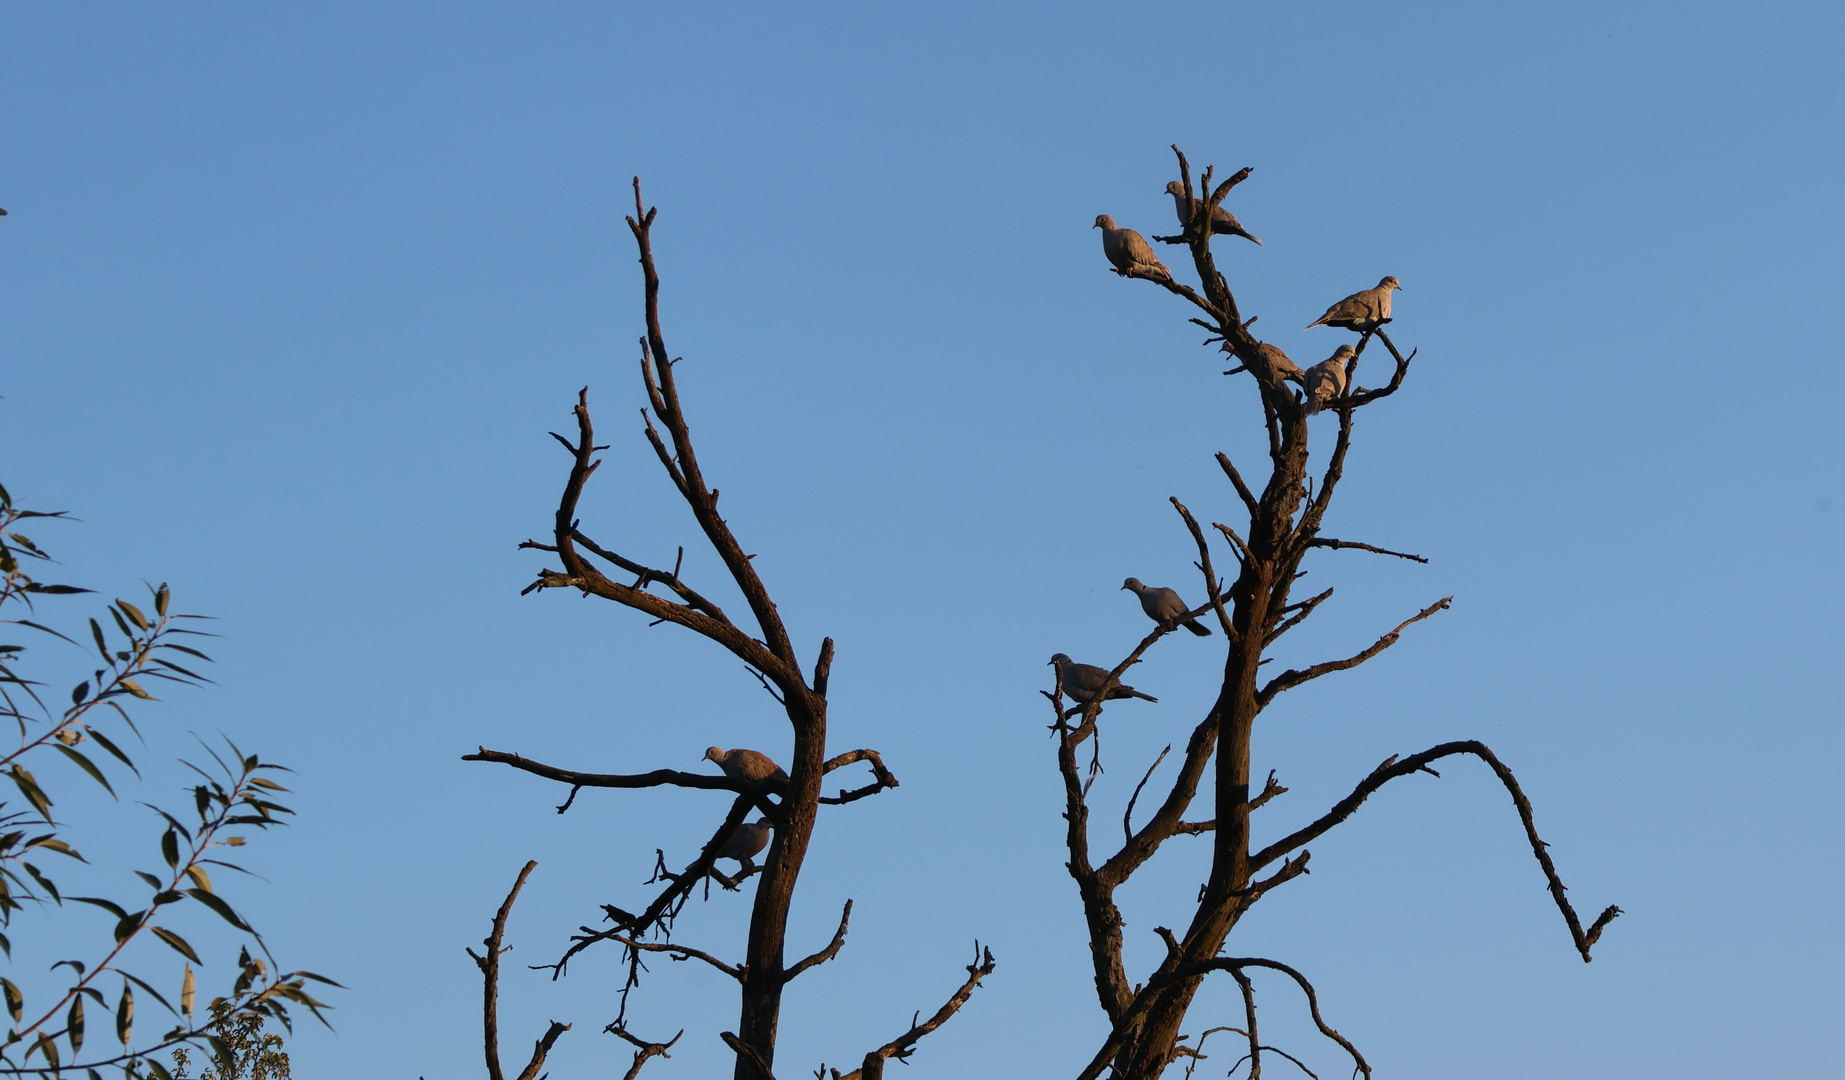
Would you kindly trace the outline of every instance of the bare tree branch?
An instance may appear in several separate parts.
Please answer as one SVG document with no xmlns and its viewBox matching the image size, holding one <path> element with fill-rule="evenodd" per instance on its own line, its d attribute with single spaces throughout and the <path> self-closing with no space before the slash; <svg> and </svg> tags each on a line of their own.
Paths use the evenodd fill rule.
<svg viewBox="0 0 1845 1080">
<path fill-rule="evenodd" d="M 470 949 L 466 950 L 482 972 L 484 985 L 483 1020 L 484 1050 L 489 1080 L 504 1080 L 498 1042 L 497 1005 L 499 958 L 505 950 L 502 945 L 506 924 L 513 906 L 528 877 L 538 864 L 535 860 L 526 863 L 494 918 L 490 935 L 483 941 L 484 955 L 477 955 Z M 532 1057 L 517 1080 L 532 1080 L 541 1068 L 549 1051 L 563 1032 L 571 1026 L 553 1021 L 545 1035 L 536 1041 Z"/>
<path fill-rule="evenodd" d="M 1302 670 L 1289 669 L 1274 678 L 1258 693 L 1257 700 L 1264 705 L 1278 694 L 1306 682 L 1330 673 L 1358 666 L 1397 642 L 1405 628 L 1451 606 L 1452 597 L 1445 597 L 1399 625 L 1362 652 L 1343 660 L 1323 662 Z"/>
<path fill-rule="evenodd" d="M 1566 920 L 1574 943 L 1585 962 L 1591 961 L 1590 951 L 1609 922 L 1622 913 L 1618 906 L 1608 906 L 1585 933 L 1543 842 L 1536 833 L 1533 810 L 1512 772 L 1481 742 L 1468 740 L 1444 743 L 1400 761 L 1394 756 L 1381 764 L 1350 793 L 1318 820 L 1271 844 L 1250 857 L 1251 868 L 1259 868 L 1325 834 L 1354 813 L 1370 795 L 1391 780 L 1418 772 L 1431 772 L 1428 764 L 1454 754 L 1471 754 L 1486 763 L 1505 786 L 1519 813 L 1530 847 L 1544 873 L 1553 899 Z"/>
<path fill-rule="evenodd" d="M 613 941 L 637 951 L 668 953 L 674 960 L 697 959 L 702 961 L 734 979 L 741 981 L 745 974 L 740 967 L 729 964 L 703 951 L 674 943 L 662 942 L 647 942 L 619 934 L 602 934 L 601 938 Z M 583 933 L 598 934 L 599 932 L 583 926 Z"/>
<path fill-rule="evenodd" d="M 898 779 L 886 768 L 878 751 L 870 749 L 860 749 L 843 753 L 828 760 L 822 770 L 827 774 L 838 768 L 861 761 L 869 762 L 874 770 L 874 783 L 850 791 L 842 789 L 837 797 L 821 797 L 818 801 L 823 804 L 839 805 L 852 802 L 889 788 L 900 786 Z"/>
<path fill-rule="evenodd" d="M 624 1076 L 623 1080 L 636 1080 L 646 1062 L 655 1056 L 670 1058 L 668 1051 L 684 1033 L 683 1028 L 665 1043 L 655 1043 L 642 1040 L 631 1034 L 623 1024 L 612 1023 L 604 1029 L 609 1033 L 616 1035 L 638 1048 L 631 1066 Z"/>
<path fill-rule="evenodd" d="M 848 899 L 844 905 L 840 922 L 834 937 L 826 948 L 801 960 L 787 970 L 783 978 L 783 982 L 789 982 L 807 970 L 832 959 L 839 951 L 845 942 L 853 901 Z"/>
<path fill-rule="evenodd" d="M 1315 536 L 1308 541 L 1308 546 L 1338 549 L 1351 548 L 1396 557 L 1425 564 L 1429 561 L 1426 557 L 1400 552 L 1363 543 Z"/>
<path fill-rule="evenodd" d="M 909 1030 L 882 1046 L 867 1053 L 860 1068 L 843 1075 L 832 1069 L 833 1080 L 882 1080 L 885 1062 L 892 1057 L 904 1062 L 913 1054 L 916 1042 L 945 1023 L 960 1009 L 983 979 L 995 969 L 996 963 L 989 949 L 983 949 L 976 943 L 975 961 L 967 966 L 968 977 L 962 985 L 932 1017 L 920 1023 L 913 1022 Z"/>
<path fill-rule="evenodd" d="M 1131 822 L 1133 810 L 1144 787 L 1160 764 L 1171 750 L 1171 744 L 1167 744 L 1153 763 L 1149 767 L 1142 779 L 1136 786 L 1124 812 L 1123 818 L 1124 844 L 1132 843 L 1133 837 Z"/>
</svg>

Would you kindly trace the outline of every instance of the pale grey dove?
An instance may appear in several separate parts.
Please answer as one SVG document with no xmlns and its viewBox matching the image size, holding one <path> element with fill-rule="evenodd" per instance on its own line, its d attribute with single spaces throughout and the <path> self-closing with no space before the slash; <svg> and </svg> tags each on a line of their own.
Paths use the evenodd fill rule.
<svg viewBox="0 0 1845 1080">
<path fill-rule="evenodd" d="M 1057 667 L 1064 693 L 1079 704 L 1089 704 L 1096 691 L 1108 677 L 1108 671 L 1092 665 L 1076 663 L 1065 654 L 1056 653 L 1048 663 Z M 1137 698 L 1156 703 L 1158 699 L 1126 685 L 1117 683 L 1109 692 L 1108 699 Z"/>
<path fill-rule="evenodd" d="M 1178 619 L 1184 619 L 1178 624 L 1197 636 L 1210 636 L 1211 631 L 1193 618 L 1184 618 L 1191 610 L 1175 590 L 1167 587 L 1157 587 L 1147 586 L 1134 577 L 1128 577 L 1121 588 L 1135 592 L 1145 613 L 1157 623 L 1166 624 Z"/>
<path fill-rule="evenodd" d="M 762 818 L 752 824 L 746 823 L 740 824 L 726 839 L 716 858 L 725 858 L 737 860 L 744 869 L 753 869 L 753 857 L 767 847 L 772 835 L 772 828 L 767 818 Z"/>
<path fill-rule="evenodd" d="M 1350 329 L 1361 332 L 1372 329 L 1391 320 L 1392 293 L 1402 287 L 1394 276 L 1385 276 L 1377 287 L 1352 294 L 1333 305 L 1319 318 L 1303 329 L 1321 325 Z"/>
<path fill-rule="evenodd" d="M 1303 371 L 1283 350 L 1269 343 L 1258 343 L 1255 348 L 1265 359 L 1278 380 L 1292 381 L 1298 384 L 1302 382 Z"/>
<path fill-rule="evenodd" d="M 1306 391 L 1307 403 L 1306 413 L 1310 415 L 1321 411 L 1326 403 L 1344 393 L 1347 383 L 1347 363 L 1356 353 L 1351 345 L 1341 345 L 1331 357 L 1309 368 L 1304 374 L 1303 384 Z"/>
<path fill-rule="evenodd" d="M 1261 245 L 1259 238 L 1246 231 L 1234 215 L 1220 205 L 1212 213 L 1211 230 L 1213 234 L 1226 234 L 1240 236 Z M 1186 196 L 1183 184 L 1178 181 L 1171 181 L 1165 190 L 1173 196 L 1178 218 L 1182 229 L 1189 228 L 1193 211 L 1193 201 Z"/>
<path fill-rule="evenodd" d="M 1170 280 L 1170 272 L 1157 257 L 1143 236 L 1135 230 L 1117 227 L 1111 216 L 1103 213 L 1095 219 L 1095 227 L 1103 230 L 1104 253 L 1119 275 L 1159 280 Z"/>
<path fill-rule="evenodd" d="M 716 762 L 727 777 L 737 780 L 752 783 L 769 783 L 785 789 L 790 780 L 784 770 L 766 755 L 754 750 L 744 749 L 727 750 L 714 746 L 708 749 L 704 759 Z"/>
</svg>

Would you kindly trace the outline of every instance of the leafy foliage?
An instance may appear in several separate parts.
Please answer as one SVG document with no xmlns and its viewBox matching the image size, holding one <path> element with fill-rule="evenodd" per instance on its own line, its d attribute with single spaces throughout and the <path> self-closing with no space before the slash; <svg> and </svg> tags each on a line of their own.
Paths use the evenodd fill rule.
<svg viewBox="0 0 1845 1080">
<path fill-rule="evenodd" d="M 215 1006 L 210 1038 L 211 1053 L 198 1080 L 291 1080 L 290 1062 L 280 1035 L 263 1031 L 268 1018 L 252 1012 L 232 1014 L 227 1005 Z M 190 1080 L 191 1051 L 187 1046 L 179 1046 L 173 1050 L 174 1066 L 171 1072 L 173 1080 Z"/>
<path fill-rule="evenodd" d="M 52 873 L 60 859 L 87 863 L 53 813 L 59 799 L 72 797 L 57 787 L 44 763 L 66 760 L 119 803 L 118 785 L 143 779 L 125 745 L 146 745 L 128 707 L 157 700 L 147 687 L 165 683 L 196 687 L 210 681 L 195 670 L 211 658 L 185 641 L 206 635 L 190 627 L 202 617 L 171 613 L 168 586 L 150 587 L 146 608 L 119 598 L 87 621 L 88 644 L 38 619 L 40 602 L 91 591 L 37 580 L 26 568 L 49 564 L 51 556 L 18 529 L 22 522 L 65 517 L 16 507 L 5 487 L 0 490 L 0 633 L 63 643 L 88 652 L 93 643 L 99 667 L 71 688 L 64 706 L 53 689 L 23 673 L 27 645 L 0 640 L 0 717 L 16 726 L 18 745 L 0 752 L 0 772 L 17 789 L 18 801 L 0 800 L 0 947 L 11 967 L 13 921 L 30 913 L 64 928 L 78 922 L 64 917 L 89 907 L 110 915 L 109 931 L 83 957 L 57 960 L 48 985 L 34 985 L 14 970 L 0 984 L 11 1025 L 0 1043 L 0 1075 L 96 1075 L 96 1067 L 118 1066 L 126 1077 L 171 1080 L 172 1074 L 149 1055 L 169 1049 L 182 1056 L 187 1045 L 210 1044 L 220 1077 L 287 1077 L 286 1055 L 271 1061 L 270 1036 L 255 1037 L 272 1018 L 291 1030 L 290 1004 L 326 1021 L 307 984 L 333 982 L 307 971 L 280 972 L 260 935 L 216 889 L 214 870 L 244 871 L 226 855 L 246 843 L 248 833 L 284 824 L 292 811 L 277 800 L 289 791 L 271 776 L 286 769 L 245 754 L 227 738 L 219 748 L 201 743 L 207 761 L 180 761 L 194 776 L 187 804 L 173 812 L 147 802 L 158 838 L 156 871 L 133 870 L 144 892 L 128 902 L 62 893 Z M 233 981 L 208 1007 L 209 1019 L 197 1017 L 195 965 L 206 966 L 199 951 L 172 926 L 172 916 L 189 904 L 218 916 L 240 941 Z M 137 940 L 163 943 L 182 965 L 165 985 L 178 988 L 177 1003 L 124 965 L 125 955 Z M 175 1022 L 155 1038 L 135 1039 L 136 991 L 157 1003 Z M 89 1010 L 114 1019 L 114 1044 L 84 1060 Z M 236 1037 L 256 1047 L 254 1059 L 234 1053 Z M 148 956 L 140 950 L 134 963 L 145 972 Z M 227 1073 L 226 1064 L 264 1071 Z"/>
</svg>

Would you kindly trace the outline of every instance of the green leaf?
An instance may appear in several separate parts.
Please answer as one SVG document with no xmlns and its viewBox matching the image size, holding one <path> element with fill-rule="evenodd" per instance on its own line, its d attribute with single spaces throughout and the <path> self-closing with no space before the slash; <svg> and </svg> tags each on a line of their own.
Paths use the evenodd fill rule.
<svg viewBox="0 0 1845 1080">
<path fill-rule="evenodd" d="M 198 887 L 208 892 L 214 892 L 211 881 L 206 871 L 200 866 L 195 864 L 187 867 L 186 873 Z"/>
<path fill-rule="evenodd" d="M 135 1007 L 132 990 L 125 980 L 121 998 L 116 1013 L 116 1035 L 125 1048 L 131 1042 Z"/>
<path fill-rule="evenodd" d="M 149 887 L 158 891 L 162 889 L 163 885 L 161 879 L 152 874 L 142 871 L 134 871 L 136 876 L 142 879 Z"/>
<path fill-rule="evenodd" d="M 80 705 L 88 695 L 89 689 L 89 683 L 86 681 L 78 684 L 73 688 L 71 695 L 72 705 Z"/>
<path fill-rule="evenodd" d="M 52 743 L 54 747 L 77 764 L 108 791 L 113 797 L 117 797 L 111 785 L 94 763 L 90 761 L 86 755 L 61 743 Z"/>
<path fill-rule="evenodd" d="M 135 933 L 140 927 L 148 912 L 144 910 L 127 916 L 120 920 L 114 930 L 114 940 L 119 943 L 124 941 Z"/>
<path fill-rule="evenodd" d="M 61 897 L 54 883 L 33 865 L 22 861 L 21 865 L 26 869 L 31 877 L 57 902 L 61 904 Z"/>
<path fill-rule="evenodd" d="M 163 836 L 161 843 L 163 856 L 170 868 L 177 868 L 179 861 L 178 837 L 176 831 L 170 827 Z"/>
<path fill-rule="evenodd" d="M 159 700 L 146 691 L 133 679 L 124 677 L 119 680 L 119 685 L 129 693 L 143 700 Z"/>
<path fill-rule="evenodd" d="M 0 976 L 0 991 L 3 991 L 7 1008 L 16 1024 L 23 1022 L 23 993 L 10 981 Z"/>
<path fill-rule="evenodd" d="M 43 849 L 63 854 L 81 861 L 87 861 L 73 848 L 64 841 L 54 836 L 47 835 L 28 842 L 25 846 L 25 850 Z"/>
<path fill-rule="evenodd" d="M 118 599 L 115 604 L 143 631 L 148 630 L 151 625 L 141 611 L 133 605 L 123 600 Z"/>
<path fill-rule="evenodd" d="M 133 771 L 139 777 L 138 771 L 131 759 L 110 740 L 96 730 L 90 729 L 88 733 L 90 738 L 95 741 Z"/>
<path fill-rule="evenodd" d="M 72 900 L 101 908 L 116 916 L 118 920 L 127 918 L 127 912 L 120 906 L 111 901 L 101 898 L 72 896 Z"/>
<path fill-rule="evenodd" d="M 48 810 L 52 803 L 39 786 L 32 774 L 16 763 L 9 772 L 11 778 L 24 796 L 48 822 L 52 821 Z"/>
<path fill-rule="evenodd" d="M 191 1018 L 194 1014 L 195 994 L 196 987 L 194 974 L 189 962 L 185 968 L 180 999 L 181 1008 L 187 1017 Z"/>
<path fill-rule="evenodd" d="M 174 1080 L 169 1071 L 158 1062 L 151 1059 L 144 1059 L 150 1071 L 149 1080 Z"/>
<path fill-rule="evenodd" d="M 91 618 L 89 624 L 95 641 L 101 655 L 106 662 L 109 657 L 110 653 L 104 632 L 96 620 Z"/>
<path fill-rule="evenodd" d="M 270 790 L 286 792 L 290 790 L 278 784 L 261 777 L 254 777 L 250 782 L 255 786 Z"/>
<path fill-rule="evenodd" d="M 49 1064 L 54 1070 L 58 1068 L 60 1059 L 56 1043 L 51 1038 L 49 1034 L 40 1032 L 32 1047 L 28 1050 L 24 1060 L 29 1061 L 31 1056 L 34 1052 L 41 1053 Z"/>
<path fill-rule="evenodd" d="M 85 1030 L 84 1001 L 83 995 L 79 994 L 74 997 L 67 1018 L 67 1036 L 71 1046 L 73 1058 L 80 1054 L 83 1043 Z"/>
<path fill-rule="evenodd" d="M 175 933 L 158 926 L 149 926 L 150 931 L 193 963 L 202 963 L 195 951 L 182 937 Z M 191 971 L 188 967 L 188 979 Z"/>
<path fill-rule="evenodd" d="M 170 595 L 167 584 L 163 582 L 155 593 L 154 601 L 157 614 L 164 617 L 167 611 Z"/>
<path fill-rule="evenodd" d="M 251 931 L 250 927 L 242 920 L 228 904 L 214 894 L 198 888 L 186 890 L 188 894 L 218 914 L 233 926 L 241 930 Z"/>
</svg>

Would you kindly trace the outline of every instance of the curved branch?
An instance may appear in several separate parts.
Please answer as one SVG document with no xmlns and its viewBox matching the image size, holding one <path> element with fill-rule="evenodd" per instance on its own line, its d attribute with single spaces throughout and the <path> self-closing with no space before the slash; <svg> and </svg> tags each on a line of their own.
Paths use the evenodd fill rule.
<svg viewBox="0 0 1845 1080">
<path fill-rule="evenodd" d="M 892 1057 L 904 1062 L 913 1054 L 915 1043 L 947 1022 L 968 999 L 983 979 L 995 969 L 996 963 L 989 949 L 983 949 L 976 943 L 975 962 L 967 966 L 968 979 L 929 1020 L 918 1023 L 914 1021 L 908 1031 L 880 1047 L 867 1053 L 860 1068 L 844 1075 L 832 1069 L 833 1080 L 882 1080 L 885 1062 Z"/>
<path fill-rule="evenodd" d="M 874 780 L 871 784 L 852 790 L 841 789 L 837 797 L 820 797 L 819 803 L 834 805 L 846 804 L 878 793 L 885 789 L 900 786 L 900 782 L 885 766 L 878 751 L 870 749 L 860 749 L 846 752 L 828 760 L 823 767 L 823 773 L 829 773 L 838 768 L 861 761 L 870 762 L 874 775 Z"/>
<path fill-rule="evenodd" d="M 1551 859 L 1535 828 L 1533 809 L 1512 772 L 1483 743 L 1473 740 L 1444 743 L 1400 761 L 1394 756 L 1381 764 L 1348 795 L 1316 821 L 1266 847 L 1249 858 L 1251 870 L 1257 869 L 1327 833 L 1350 816 L 1374 792 L 1394 778 L 1428 770 L 1429 763 L 1456 754 L 1471 754 L 1489 765 L 1513 799 L 1533 853 L 1545 875 L 1551 895 L 1567 923 L 1574 943 L 1586 964 L 1592 960 L 1590 950 L 1608 924 L 1623 911 L 1612 904 L 1601 913 L 1588 930 L 1584 931 Z"/>
<path fill-rule="evenodd" d="M 811 968 L 828 961 L 838 954 L 844 943 L 847 934 L 850 915 L 853 907 L 853 901 L 849 899 L 845 902 L 838 928 L 829 945 L 824 949 L 805 958 L 786 970 L 782 978 L 783 983 L 790 982 L 799 975 Z"/>
<path fill-rule="evenodd" d="M 630 1033 L 624 1024 L 616 1022 L 605 1027 L 605 1032 L 617 1035 L 637 1048 L 634 1061 L 622 1080 L 636 1080 L 646 1062 L 655 1056 L 670 1058 L 668 1051 L 684 1033 L 682 1029 L 671 1039 L 664 1043 L 654 1043 L 639 1039 Z"/>
<path fill-rule="evenodd" d="M 1306 682 L 1330 673 L 1358 666 L 1396 643 L 1405 628 L 1451 606 L 1452 597 L 1445 597 L 1399 625 L 1365 650 L 1347 659 L 1316 664 L 1305 670 L 1290 669 L 1277 676 L 1258 692 L 1257 701 L 1264 706 L 1280 693 Z"/>
<path fill-rule="evenodd" d="M 638 951 L 667 953 L 677 960 L 698 959 L 731 977 L 740 981 L 745 977 L 742 967 L 729 964 L 701 950 L 667 942 L 645 942 L 619 934 L 605 934 L 604 938 Z M 584 927 L 586 933 L 597 933 Z"/>
<path fill-rule="evenodd" d="M 1224 970 L 1239 974 L 1244 968 L 1255 967 L 1278 971 L 1289 976 L 1298 984 L 1308 1001 L 1312 1018 L 1322 1034 L 1342 1046 L 1353 1058 L 1356 1068 L 1368 1078 L 1371 1074 L 1371 1068 L 1353 1044 L 1325 1022 L 1320 1012 L 1315 991 L 1311 984 L 1299 971 L 1281 962 L 1256 957 L 1220 958 L 1184 965 L 1174 973 L 1174 979 L 1187 977 L 1215 970 Z"/>
</svg>

